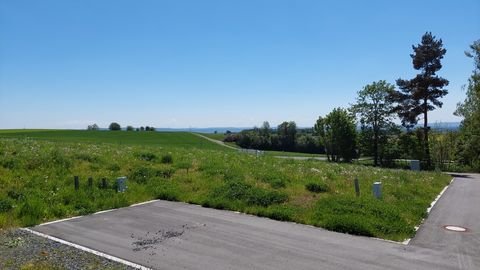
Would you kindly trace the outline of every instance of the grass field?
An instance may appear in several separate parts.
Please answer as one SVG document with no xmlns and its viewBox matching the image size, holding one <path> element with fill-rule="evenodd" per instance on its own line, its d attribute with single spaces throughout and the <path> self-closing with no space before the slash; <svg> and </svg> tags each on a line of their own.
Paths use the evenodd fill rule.
<svg viewBox="0 0 480 270">
<path fill-rule="evenodd" d="M 291 221 L 323 227 L 330 230 L 394 240 L 402 240 L 414 235 L 414 229 L 426 215 L 426 210 L 430 203 L 450 180 L 449 176 L 437 173 L 381 169 L 347 164 L 331 164 L 326 162 L 285 160 L 266 155 L 257 157 L 221 147 L 188 133 L 160 133 L 61 131 L 9 132 L 0 132 L 0 228 L 34 225 L 43 222 L 71 216 L 87 214 L 101 210 L 120 207 L 155 198 L 182 201 L 220 209 L 229 209 L 285 221 Z M 380 201 L 371 196 L 371 183 L 382 180 L 384 196 Z M 120 176 L 128 176 L 128 190 L 123 193 L 116 193 L 114 179 Z M 354 196 L 353 180 L 356 176 L 360 179 L 361 197 Z M 75 175 L 80 177 L 80 189 L 75 192 L 73 179 Z M 100 188 L 100 179 L 105 177 L 108 181 L 108 188 Z M 87 177 L 93 177 L 92 186 L 88 185 Z M 121 145 L 109 143 L 117 141 L 112 138 L 122 140 Z"/>
<path fill-rule="evenodd" d="M 0 130 L 0 138 L 27 138 L 59 142 L 76 142 L 99 143 L 109 143 L 123 145 L 139 145 L 150 146 L 190 148 L 210 149 L 215 150 L 226 150 L 226 148 L 198 137 L 188 132 L 137 132 L 133 131 L 129 132 L 123 131 L 97 131 L 75 130 Z"/>
</svg>

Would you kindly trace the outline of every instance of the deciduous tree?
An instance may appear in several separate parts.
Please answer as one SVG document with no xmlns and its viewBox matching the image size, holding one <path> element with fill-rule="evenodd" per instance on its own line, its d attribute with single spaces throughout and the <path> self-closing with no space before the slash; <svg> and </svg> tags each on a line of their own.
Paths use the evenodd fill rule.
<svg viewBox="0 0 480 270">
<path fill-rule="evenodd" d="M 359 91 L 356 103 L 350 109 L 359 116 L 360 122 L 364 131 L 371 129 L 372 136 L 363 136 L 362 139 L 371 140 L 373 148 L 372 152 L 374 156 L 374 164 L 376 167 L 379 163 L 379 150 L 380 138 L 382 131 L 385 132 L 391 123 L 393 112 L 393 102 L 389 98 L 394 91 L 394 86 L 382 80 L 365 86 L 362 90 Z M 365 134 L 369 134 L 367 131 Z"/>
</svg>

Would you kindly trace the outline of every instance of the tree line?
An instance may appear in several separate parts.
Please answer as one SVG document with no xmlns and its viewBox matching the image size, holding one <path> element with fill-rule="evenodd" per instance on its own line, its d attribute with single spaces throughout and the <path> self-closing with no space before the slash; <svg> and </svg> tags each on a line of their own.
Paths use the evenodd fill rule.
<svg viewBox="0 0 480 270">
<path fill-rule="evenodd" d="M 418 71 L 417 75 L 410 79 L 398 79 L 395 86 L 383 80 L 374 82 L 363 87 L 357 94 L 356 101 L 348 108 L 336 108 L 325 116 L 319 117 L 312 129 L 298 129 L 294 121 L 283 122 L 274 131 L 266 121 L 261 127 L 226 136 L 226 141 L 235 141 L 240 147 L 267 150 L 293 151 L 326 154 L 329 161 L 349 161 L 360 156 L 372 156 L 374 166 L 389 166 L 396 159 L 421 159 L 425 167 L 432 168 L 440 162 L 455 160 L 463 165 L 478 171 L 480 170 L 480 40 L 474 42 L 466 55 L 474 60 L 475 65 L 466 87 L 466 99 L 458 104 L 455 115 L 464 117 L 458 132 L 440 133 L 431 131 L 428 120 L 429 112 L 443 105 L 441 98 L 448 94 L 447 86 L 450 82 L 436 73 L 442 69 L 441 61 L 446 53 L 442 40 L 428 32 L 423 35 L 420 43 L 412 46 L 413 53 L 410 55 L 414 69 Z M 394 118 L 399 119 L 403 126 L 394 125 Z M 415 128 L 420 121 L 421 127 Z"/>
<path fill-rule="evenodd" d="M 143 127 L 143 126 L 135 128 L 133 126 L 129 125 L 125 127 L 126 131 L 155 131 L 155 128 L 153 127 L 147 126 Z M 109 125 L 108 130 L 113 131 L 118 131 L 122 130 L 122 128 L 120 124 L 116 122 L 113 122 Z M 100 130 L 99 126 L 95 123 L 96 124 L 89 125 L 87 126 L 87 130 L 93 131 L 98 130 Z"/>
</svg>

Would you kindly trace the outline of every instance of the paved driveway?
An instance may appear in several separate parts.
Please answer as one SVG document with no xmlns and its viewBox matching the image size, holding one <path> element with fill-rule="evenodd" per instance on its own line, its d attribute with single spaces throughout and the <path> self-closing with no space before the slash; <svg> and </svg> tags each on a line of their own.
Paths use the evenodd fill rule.
<svg viewBox="0 0 480 270">
<path fill-rule="evenodd" d="M 438 229 L 437 218 L 439 223 L 444 224 L 442 217 L 450 216 L 442 210 L 444 204 L 449 205 L 448 201 L 456 199 L 458 190 L 463 190 L 464 178 L 456 180 L 433 209 L 431 217 L 409 246 L 376 239 L 346 235 L 294 223 L 282 222 L 226 211 L 204 208 L 199 206 L 173 202 L 157 201 L 146 204 L 83 217 L 51 224 L 36 226 L 34 230 L 142 265 L 156 269 L 480 269 L 478 235 L 478 228 L 480 216 L 473 207 L 467 208 L 467 214 L 477 214 L 471 219 L 454 219 L 471 229 L 468 233 L 455 233 Z M 479 180 L 476 175 L 467 185 L 477 185 Z M 467 205 L 471 194 L 461 194 Z M 465 209 L 456 209 L 455 211 L 460 217 Z M 435 214 L 439 208 L 441 214 Z M 459 221 L 472 222 L 467 224 Z"/>
</svg>

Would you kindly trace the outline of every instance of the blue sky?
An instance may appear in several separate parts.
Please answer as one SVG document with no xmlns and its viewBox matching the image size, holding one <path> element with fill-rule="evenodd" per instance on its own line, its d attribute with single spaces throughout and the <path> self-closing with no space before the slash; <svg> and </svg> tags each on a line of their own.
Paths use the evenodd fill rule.
<svg viewBox="0 0 480 270">
<path fill-rule="evenodd" d="M 356 92 L 370 82 L 384 79 L 393 84 L 397 78 L 412 78 L 416 73 L 411 64 L 411 45 L 419 43 L 422 35 L 428 30 L 442 40 L 447 51 L 440 75 L 450 80 L 449 95 L 443 99 L 444 107 L 430 113 L 431 122 L 460 121 L 452 115 L 456 103 L 465 97 L 461 86 L 466 83 L 474 64 L 463 53 L 473 41 L 480 38 L 480 0 L 434 1 L 274 1 L 205 0 L 135 1 L 109 0 L 77 1 L 69 0 L 49 1 L 0 0 L 0 128 L 84 128 L 93 122 L 105 127 L 114 120 L 123 125 L 167 127 L 255 126 L 267 120 L 274 126 L 285 120 L 294 120 L 300 126 L 312 126 L 316 119 L 339 106 L 346 107 L 355 100 Z"/>
</svg>

